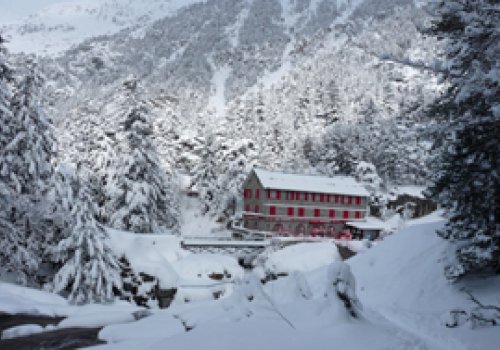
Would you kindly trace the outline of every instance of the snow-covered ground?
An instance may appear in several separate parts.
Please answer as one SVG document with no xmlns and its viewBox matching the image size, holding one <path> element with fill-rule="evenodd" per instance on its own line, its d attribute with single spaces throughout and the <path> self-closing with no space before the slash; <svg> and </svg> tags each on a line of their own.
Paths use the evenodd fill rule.
<svg viewBox="0 0 500 350">
<path fill-rule="evenodd" d="M 93 305 L 80 307 L 68 305 L 64 299 L 52 294 L 0 283 L 0 311 L 23 312 L 71 316 L 55 327 L 108 324 L 100 333 L 99 337 L 109 343 L 95 349 L 179 349 L 323 349 L 328 348 L 365 349 L 498 349 L 500 342 L 500 331 L 498 327 L 471 328 L 467 326 L 448 328 L 444 325 L 452 308 L 469 310 L 474 306 L 461 289 L 465 288 L 486 304 L 500 304 L 500 276 L 471 279 L 452 285 L 444 278 L 442 257 L 448 243 L 436 236 L 435 231 L 444 225 L 444 220 L 434 213 L 428 217 L 409 222 L 403 229 L 347 261 L 356 279 L 356 293 L 362 305 L 361 318 L 350 317 L 332 291 L 331 271 L 336 252 L 323 243 L 312 243 L 270 254 L 265 263 L 289 269 L 287 276 L 262 286 L 254 273 L 241 271 L 232 258 L 215 255 L 178 255 L 177 245 L 172 243 L 171 238 L 155 240 L 156 252 L 170 262 L 174 271 L 186 281 L 208 282 L 207 274 L 213 270 L 232 276 L 219 282 L 230 284 L 233 292 L 217 300 L 195 299 L 185 302 L 174 301 L 169 309 L 152 311 L 152 316 L 134 322 L 130 314 L 138 308 L 122 303 L 106 306 Z M 138 240 L 127 239 L 122 245 L 124 252 L 137 245 L 138 255 L 147 254 L 146 249 L 153 238 L 145 237 L 141 247 Z M 43 331 L 33 325 L 32 329 L 17 329 L 18 334 Z M 8 331 L 11 336 L 17 334 L 15 329 Z M 185 298 L 181 292 L 178 298 Z"/>
</svg>

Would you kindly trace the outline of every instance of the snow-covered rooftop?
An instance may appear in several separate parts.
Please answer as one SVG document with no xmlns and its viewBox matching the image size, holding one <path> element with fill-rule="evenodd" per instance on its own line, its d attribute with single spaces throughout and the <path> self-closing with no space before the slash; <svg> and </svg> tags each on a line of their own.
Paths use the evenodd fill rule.
<svg viewBox="0 0 500 350">
<path fill-rule="evenodd" d="M 265 189 L 274 189 L 296 191 L 335 194 L 339 194 L 359 196 L 369 196 L 368 191 L 358 182 L 353 177 L 343 176 L 328 177 L 322 176 L 312 175 L 290 174 L 277 172 L 273 172 L 261 169 L 253 169 L 256 175 Z"/>
</svg>

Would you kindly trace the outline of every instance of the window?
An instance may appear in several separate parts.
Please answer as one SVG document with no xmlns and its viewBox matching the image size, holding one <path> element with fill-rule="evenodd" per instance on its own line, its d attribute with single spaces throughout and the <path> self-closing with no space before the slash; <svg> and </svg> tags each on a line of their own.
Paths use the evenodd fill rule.
<svg viewBox="0 0 500 350">
<path fill-rule="evenodd" d="M 343 213 L 343 217 L 344 219 L 348 219 L 349 217 L 349 212 L 348 211 L 344 211 Z"/>
<path fill-rule="evenodd" d="M 361 205 L 361 197 L 356 197 L 356 205 Z"/>
<path fill-rule="evenodd" d="M 259 206 L 257 205 L 255 205 L 255 211 L 254 209 L 255 213 L 259 213 Z"/>
<path fill-rule="evenodd" d="M 299 217 L 303 217 L 304 215 L 304 208 L 298 208 L 298 215 Z"/>
<path fill-rule="evenodd" d="M 353 200 L 352 196 L 349 196 L 348 199 L 348 204 L 351 205 L 352 203 L 352 198 Z"/>
<path fill-rule="evenodd" d="M 256 189 L 255 192 L 255 198 L 258 199 L 260 198 L 260 189 Z"/>
<path fill-rule="evenodd" d="M 300 200 L 300 192 L 296 192 L 295 194 L 295 198 L 297 201 Z"/>
<path fill-rule="evenodd" d="M 280 200 L 281 198 L 281 191 L 277 190 L 268 190 L 268 197 L 269 199 L 273 199 Z"/>
<path fill-rule="evenodd" d="M 327 202 L 330 203 L 331 203 L 331 198 L 332 196 L 331 195 L 327 195 Z"/>
<path fill-rule="evenodd" d="M 325 197 L 324 194 L 320 194 L 320 202 L 324 202 L 325 201 Z"/>
<path fill-rule="evenodd" d="M 318 208 L 314 209 L 314 215 L 315 217 L 319 217 L 320 215 L 320 209 L 316 209 Z"/>
<path fill-rule="evenodd" d="M 274 206 L 270 206 L 269 209 L 269 214 L 272 215 L 276 215 L 276 207 Z"/>
<path fill-rule="evenodd" d="M 335 216 L 335 210 L 333 209 L 329 209 L 329 216 L 330 218 L 334 218 Z"/>
<path fill-rule="evenodd" d="M 339 203 L 339 196 L 337 195 L 335 195 L 334 198 L 335 203 Z"/>
<path fill-rule="evenodd" d="M 316 199 L 316 194 L 314 193 L 311 194 L 312 200 L 314 203 Z"/>
<path fill-rule="evenodd" d="M 345 204 L 345 196 L 340 196 L 340 200 L 342 204 Z"/>
<path fill-rule="evenodd" d="M 307 201 L 309 196 L 308 197 L 308 193 L 306 192 L 302 195 L 304 195 L 304 200 Z"/>
<path fill-rule="evenodd" d="M 288 192 L 289 194 L 289 200 L 294 200 L 295 198 L 295 192 Z"/>
<path fill-rule="evenodd" d="M 356 211 L 355 214 L 355 218 L 357 219 L 361 219 L 361 212 L 360 211 Z"/>
<path fill-rule="evenodd" d="M 294 216 L 294 209 L 293 207 L 289 207 L 288 210 L 288 216 Z"/>
<path fill-rule="evenodd" d="M 245 211 L 248 212 L 250 211 L 250 204 L 246 204 L 245 207 Z"/>
</svg>

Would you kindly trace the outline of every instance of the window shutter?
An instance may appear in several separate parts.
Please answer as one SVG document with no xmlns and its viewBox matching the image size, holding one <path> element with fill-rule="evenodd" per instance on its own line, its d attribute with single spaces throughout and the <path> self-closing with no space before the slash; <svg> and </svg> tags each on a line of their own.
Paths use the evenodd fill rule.
<svg viewBox="0 0 500 350">
<path fill-rule="evenodd" d="M 293 207 L 289 207 L 288 210 L 288 216 L 294 216 L 294 209 Z"/>
<path fill-rule="evenodd" d="M 348 219 L 349 217 L 349 210 L 348 212 L 347 210 L 343 212 L 343 217 L 344 219 Z"/>
<path fill-rule="evenodd" d="M 335 211 L 334 209 L 330 209 L 329 212 L 329 216 L 330 218 L 334 218 L 335 216 Z"/>
<path fill-rule="evenodd" d="M 314 216 L 316 217 L 320 217 L 320 209 L 316 208 L 315 210 L 314 208 Z"/>
<path fill-rule="evenodd" d="M 276 207 L 274 206 L 270 206 L 269 211 L 270 215 L 276 215 Z"/>
<path fill-rule="evenodd" d="M 356 205 L 361 205 L 361 197 L 356 197 Z"/>
</svg>

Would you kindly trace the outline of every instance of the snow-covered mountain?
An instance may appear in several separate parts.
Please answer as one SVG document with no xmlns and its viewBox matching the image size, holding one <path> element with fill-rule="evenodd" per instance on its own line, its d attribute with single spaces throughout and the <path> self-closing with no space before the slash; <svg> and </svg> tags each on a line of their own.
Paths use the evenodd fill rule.
<svg viewBox="0 0 500 350">
<path fill-rule="evenodd" d="M 201 0 L 86 0 L 27 0 L 13 2 L 9 0 L 1 0 L 0 4 L 5 2 L 0 17 L 0 29 L 11 42 L 8 46 L 12 52 L 26 52 L 47 55 L 57 55 L 88 38 L 95 36 L 113 34 L 125 28 L 133 28 L 138 30 L 158 19 L 172 15 L 180 8 Z"/>
<path fill-rule="evenodd" d="M 113 143 L 109 136 L 119 127 L 116 114 L 124 100 L 120 95 L 122 82 L 132 74 L 138 77 L 144 87 L 144 97 L 154 105 L 155 136 L 161 159 L 165 165 L 183 169 L 192 174 L 202 171 L 204 160 L 210 165 L 214 183 L 226 182 L 219 195 L 225 196 L 239 190 L 234 180 L 251 166 L 257 164 L 271 168 L 285 168 L 301 171 L 307 170 L 311 158 L 310 143 L 322 143 L 323 134 L 335 124 L 363 121 L 412 120 L 418 117 L 439 91 L 439 63 L 435 41 L 422 35 L 421 30 L 430 22 L 423 3 L 412 0 L 228 0 L 186 1 L 81 1 L 55 4 L 39 9 L 38 14 L 24 20 L 27 24 L 45 23 L 22 37 L 12 35 L 11 48 L 40 36 L 54 48 L 46 50 L 30 43 L 31 51 L 60 53 L 43 59 L 42 65 L 47 79 L 47 108 L 60 130 L 61 156 L 76 161 L 86 158 L 92 161 L 97 139 Z M 390 143 L 401 145 L 411 144 L 411 149 L 398 149 L 399 159 L 423 167 L 427 155 L 428 139 L 412 129 L 421 125 L 412 121 L 403 133 L 390 133 Z M 351 135 L 360 151 L 355 153 L 357 158 L 380 165 L 374 157 L 384 160 L 390 145 L 370 153 L 372 136 Z M 73 15 L 80 19 L 73 21 L 75 36 L 67 40 L 61 36 L 62 31 L 45 29 L 63 23 Z M 375 136 L 380 134 L 378 125 L 367 125 L 367 129 Z M 10 25 L 6 34 L 19 33 L 20 26 Z M 231 174 L 231 180 L 217 180 L 221 174 Z M 392 136 L 404 134 L 406 144 Z M 211 148 L 212 159 L 206 158 L 207 148 Z M 383 177 L 394 181 L 394 176 L 383 173 Z M 216 198 L 221 204 L 227 199 Z M 77 43 L 65 52 L 61 50 Z M 53 20 L 48 13 L 56 14 Z"/>
</svg>

